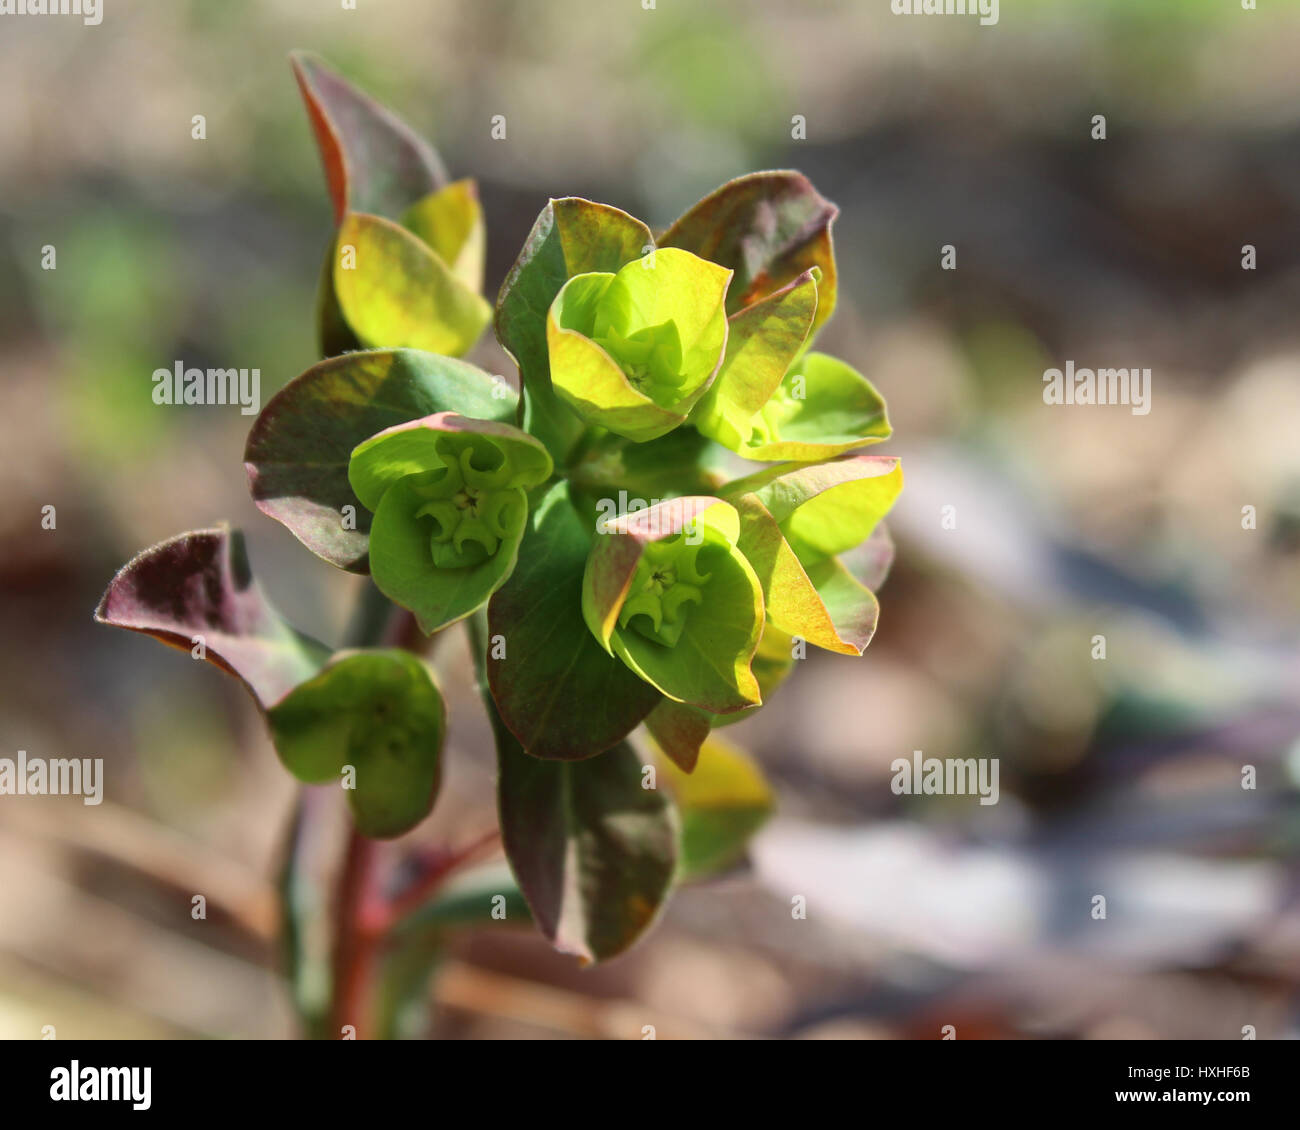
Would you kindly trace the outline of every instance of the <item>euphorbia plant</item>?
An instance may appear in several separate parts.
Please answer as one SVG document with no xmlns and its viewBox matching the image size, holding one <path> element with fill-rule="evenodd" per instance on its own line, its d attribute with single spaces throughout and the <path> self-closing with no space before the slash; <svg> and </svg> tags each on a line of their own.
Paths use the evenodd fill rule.
<svg viewBox="0 0 1300 1130">
<path fill-rule="evenodd" d="M 710 732 L 762 708 L 808 645 L 856 656 L 870 643 L 892 547 L 881 521 L 902 488 L 897 459 L 850 453 L 890 436 L 883 399 L 850 365 L 809 348 L 835 306 L 837 278 L 830 229 L 837 211 L 797 172 L 758 172 L 721 186 L 660 235 L 618 208 L 573 197 L 549 201 L 498 293 L 494 329 L 520 371 L 519 389 L 457 357 L 473 347 L 491 315 L 482 297 L 483 223 L 473 182 L 449 182 L 437 155 L 396 118 L 312 58 L 293 59 L 322 155 L 337 219 L 320 284 L 321 361 L 287 384 L 263 409 L 247 440 L 246 467 L 254 502 L 330 566 L 371 577 L 350 646 L 336 652 L 284 623 L 253 582 L 238 533 L 222 527 L 185 534 L 141 553 L 112 580 L 97 617 L 191 649 L 241 678 L 264 713 L 280 760 L 303 783 L 342 783 L 353 826 L 334 900 L 332 963 L 312 972 L 303 933 L 304 835 L 316 805 L 300 804 L 286 866 L 287 937 L 298 1003 L 312 1032 L 398 1033 L 404 1002 L 419 996 L 439 931 L 512 905 L 560 949 L 592 962 L 620 954 L 648 929 L 672 887 L 734 864 L 771 808 L 771 794 L 753 762 Z M 463 622 L 498 749 L 499 834 L 518 889 L 484 886 L 469 900 L 439 892 L 451 870 L 474 861 L 497 831 L 463 849 L 414 853 L 406 868 L 378 869 L 373 842 L 411 831 L 437 801 L 446 711 L 426 658 L 430 639 Z"/>
</svg>

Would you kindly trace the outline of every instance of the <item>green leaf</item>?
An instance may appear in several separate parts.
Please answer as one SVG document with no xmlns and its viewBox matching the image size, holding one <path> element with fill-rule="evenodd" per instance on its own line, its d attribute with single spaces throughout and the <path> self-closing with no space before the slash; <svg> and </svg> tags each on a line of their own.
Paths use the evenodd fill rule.
<svg viewBox="0 0 1300 1130">
<path fill-rule="evenodd" d="M 616 517 L 618 512 L 631 508 L 634 500 L 641 504 L 685 494 L 712 494 L 726 477 L 704 465 L 717 446 L 692 428 L 679 428 L 658 439 L 640 443 L 610 433 L 594 434 L 566 470 L 573 488 L 575 502 L 584 512 L 591 510 L 606 517 Z"/>
<path fill-rule="evenodd" d="M 750 666 L 760 692 L 762 702 L 731 713 L 717 714 L 668 699 L 662 700 L 646 719 L 647 730 L 663 752 L 684 772 L 692 773 L 697 763 L 700 751 L 713 729 L 724 727 L 746 720 L 763 708 L 793 668 L 794 652 L 792 636 L 778 629 L 769 621 L 764 627 Z"/>
<path fill-rule="evenodd" d="M 872 639 L 878 619 L 878 603 L 866 580 L 880 584 L 893 544 L 869 541 L 902 489 L 902 473 L 897 458 L 858 456 L 814 467 L 776 468 L 729 485 L 722 490 L 742 516 L 738 542 L 762 584 L 768 623 L 788 635 L 798 635 L 813 645 L 844 654 L 861 654 Z M 851 569 L 835 555 L 852 550 Z"/>
<path fill-rule="evenodd" d="M 596 343 L 584 335 L 565 330 L 553 319 L 549 324 L 552 379 L 560 401 L 576 413 L 576 418 L 599 426 L 636 440 L 647 440 L 667 433 L 679 425 L 686 417 L 658 405 L 631 386 L 616 362 Z M 574 282 L 601 276 L 582 276 Z"/>
<path fill-rule="evenodd" d="M 203 658 L 240 679 L 262 708 L 267 708 L 321 668 L 331 654 L 325 646 L 290 627 L 270 605 L 251 574 L 242 535 L 224 526 L 179 535 L 143 551 L 116 573 L 94 614 L 98 622 L 143 633 L 195 655 L 201 642 Z"/>
<path fill-rule="evenodd" d="M 901 463 L 897 458 L 880 456 L 850 456 L 815 466 L 774 467 L 726 485 L 720 493 L 730 500 L 752 491 L 769 511 L 805 568 L 855 547 L 867 539 L 896 500 L 903 486 Z"/>
<path fill-rule="evenodd" d="M 402 217 L 401 223 L 429 246 L 467 288 L 476 294 L 482 290 L 485 259 L 485 225 L 475 180 L 466 179 L 454 182 L 416 202 Z"/>
<path fill-rule="evenodd" d="M 510 425 L 443 412 L 387 429 L 356 447 L 349 468 L 349 481 L 363 504 L 374 512 L 370 538 L 371 570 L 377 587 L 392 600 L 414 612 L 422 629 L 429 634 L 475 611 L 508 578 L 513 568 L 528 516 L 527 490 L 550 477 L 552 460 L 538 440 Z"/>
<path fill-rule="evenodd" d="M 267 712 L 276 751 L 290 772 L 306 783 L 339 782 L 346 765 L 355 769 L 355 787 L 345 789 L 358 831 L 372 838 L 391 838 L 410 830 L 432 810 L 440 782 L 445 716 L 442 698 L 423 662 L 401 649 L 341 653 L 317 675 L 300 685 Z"/>
<path fill-rule="evenodd" d="M 732 506 L 708 496 L 670 500 L 603 523 L 584 572 L 583 615 L 599 643 L 668 697 L 716 713 L 729 713 L 761 702 L 759 688 L 749 666 L 762 630 L 763 600 L 758 577 L 737 547 L 739 517 Z"/>
<path fill-rule="evenodd" d="M 551 377 L 556 393 L 588 423 L 637 441 L 653 440 L 678 426 L 707 389 L 722 360 L 727 334 L 724 300 L 731 272 L 685 252 L 671 249 L 652 253 L 616 272 L 579 275 L 567 282 L 552 304 L 547 325 Z"/>
<path fill-rule="evenodd" d="M 817 287 L 814 270 L 801 274 L 794 282 L 730 317 L 726 355 L 716 379 L 692 414 L 691 421 L 700 431 L 737 453 L 744 454 L 760 421 L 755 420 L 773 396 L 806 341 L 817 307 Z"/>
<path fill-rule="evenodd" d="M 499 341 L 518 364 L 525 392 L 524 428 L 544 441 L 558 461 L 563 462 L 583 430 L 582 421 L 559 401 L 552 389 L 547 342 L 547 313 L 563 285 L 574 276 L 593 272 L 614 273 L 655 246 L 649 227 L 618 209 L 575 197 L 551 200 L 541 213 L 503 284 L 496 305 L 496 330 Z"/>
<path fill-rule="evenodd" d="M 469 352 L 492 318 L 491 306 L 474 290 L 469 288 L 430 246 L 395 222 L 378 216 L 350 211 L 342 220 L 336 237 L 332 279 L 338 309 L 349 330 L 364 346 L 410 348 L 454 356 Z"/>
<path fill-rule="evenodd" d="M 736 272 L 727 297 L 727 313 L 733 314 L 779 290 L 813 267 L 819 268 L 818 305 L 811 332 L 813 336 L 834 310 L 837 293 L 837 275 L 830 227 L 839 209 L 821 196 L 806 177 L 795 171 L 764 171 L 743 176 L 726 183 L 692 207 L 660 237 L 659 247 L 679 247 Z"/>
<path fill-rule="evenodd" d="M 761 411 L 749 421 L 750 435 L 745 445 L 732 449 L 748 459 L 766 461 L 791 460 L 803 462 L 821 461 L 888 438 L 892 433 L 883 398 L 865 378 L 843 362 L 822 353 L 806 353 L 791 368 Z"/>
<path fill-rule="evenodd" d="M 415 202 L 446 184 L 446 171 L 434 150 L 391 112 L 355 88 L 313 55 L 294 51 L 291 63 L 309 114 L 325 170 L 337 224 L 348 211 L 373 213 L 394 219 Z"/>
<path fill-rule="evenodd" d="M 605 960 L 624 952 L 650 927 L 669 891 L 676 866 L 678 830 L 676 815 L 665 790 L 643 788 L 642 761 L 626 742 L 582 762 L 545 760 L 528 756 L 497 718 L 493 718 L 498 747 L 500 820 L 506 854 L 540 931 L 562 952 L 578 955 L 583 964 Z"/>
<path fill-rule="evenodd" d="M 401 939 L 390 937 L 380 954 L 373 980 L 373 1038 L 391 1040 L 415 1040 L 428 1038 L 434 1020 L 435 1010 L 430 984 L 446 951 L 446 940 L 439 934 L 427 932 L 423 935 Z"/>
<path fill-rule="evenodd" d="M 745 752 L 713 736 L 704 742 L 695 771 L 688 774 L 667 758 L 660 758 L 659 768 L 680 812 L 682 837 L 678 865 L 678 880 L 684 882 L 699 879 L 731 867 L 741 859 L 752 836 L 769 818 L 775 806 L 774 794 L 756 763 Z"/>
<path fill-rule="evenodd" d="M 367 573 L 371 514 L 360 503 L 348 480 L 348 465 L 355 446 L 388 427 L 445 410 L 484 419 L 509 420 L 515 415 L 517 399 L 510 387 L 467 362 L 409 350 L 385 350 L 344 355 L 315 365 L 286 386 L 268 402 L 251 429 L 244 455 L 253 499 L 260 510 L 289 528 L 311 551 L 332 564 L 353 572 Z"/>
<path fill-rule="evenodd" d="M 581 599 L 584 570 L 592 538 L 591 527 L 572 506 L 564 483 L 556 483 L 534 506 L 513 575 L 492 597 L 488 607 L 490 635 L 504 644 L 504 656 L 488 655 L 487 666 L 490 688 L 504 723 L 532 757 L 561 760 L 581 759 L 603 752 L 625 737 L 660 699 L 659 692 L 598 646 L 583 620 Z"/>
<path fill-rule="evenodd" d="M 769 622 L 765 627 L 753 660 L 752 669 L 759 686 L 764 702 L 768 701 L 793 668 L 794 658 L 793 640 L 789 634 L 782 632 Z M 736 714 L 715 716 L 714 727 L 726 726 L 744 719 L 760 708 L 756 707 Z"/>
</svg>

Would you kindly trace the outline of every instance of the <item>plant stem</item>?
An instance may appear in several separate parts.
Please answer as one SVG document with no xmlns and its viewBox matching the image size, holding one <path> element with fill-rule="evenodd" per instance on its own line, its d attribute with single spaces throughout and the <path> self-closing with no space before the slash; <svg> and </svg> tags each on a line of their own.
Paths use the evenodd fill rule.
<svg viewBox="0 0 1300 1130">
<path fill-rule="evenodd" d="M 373 915 L 372 883 L 375 872 L 376 844 L 352 827 L 336 894 L 333 973 L 334 987 L 331 1014 L 334 1039 L 340 1036 L 345 1026 L 352 1025 L 356 1039 L 365 1038 L 369 1031 L 368 993 L 378 940 L 371 925 Z"/>
<path fill-rule="evenodd" d="M 486 612 L 480 609 L 465 619 L 465 624 L 477 680 L 477 689 L 481 695 L 488 693 L 486 666 L 486 656 L 488 629 Z"/>
<path fill-rule="evenodd" d="M 369 1037 L 375 1024 L 373 990 L 378 966 L 392 926 L 426 902 L 457 870 L 495 845 L 500 838 L 496 828 L 460 848 L 438 852 L 431 867 L 411 887 L 389 903 L 376 890 L 379 873 L 379 845 L 351 826 L 334 897 L 332 966 L 333 986 L 330 1010 L 331 1038 L 339 1038 L 346 1026 L 351 1026 L 356 1039 Z M 412 613 L 393 605 L 369 583 L 362 593 L 348 633 L 348 646 L 401 648 L 421 655 L 428 651 L 432 641 L 422 635 Z"/>
<path fill-rule="evenodd" d="M 374 933 L 376 895 L 374 891 L 378 850 L 375 842 L 364 836 L 350 822 L 343 862 L 334 894 L 332 964 L 333 985 L 330 1012 L 333 1038 L 339 1038 L 345 1025 L 351 1025 L 358 1040 L 370 1032 L 369 991 L 380 939 Z M 414 629 L 414 617 L 388 600 L 369 580 L 362 589 L 346 634 L 345 647 L 403 647 L 413 650 L 419 631 Z"/>
<path fill-rule="evenodd" d="M 303 794 L 296 809 L 281 873 L 281 891 L 286 904 L 284 943 L 295 985 L 295 998 L 309 1037 L 339 1039 L 349 1026 L 358 1040 L 373 1035 L 380 1022 L 374 993 L 392 928 L 426 904 L 462 867 L 486 856 L 499 844 L 500 833 L 494 828 L 456 848 L 447 847 L 431 853 L 423 872 L 407 888 L 388 900 L 380 890 L 382 845 L 362 835 L 349 820 L 347 840 L 328 910 L 329 951 L 317 953 L 319 978 L 314 981 L 308 969 L 302 917 L 312 903 L 305 853 L 320 837 L 311 833 L 322 828 L 324 796 Z M 346 648 L 387 647 L 425 655 L 436 638 L 426 639 L 411 613 L 392 604 L 369 582 L 360 593 L 342 645 Z M 481 692 L 486 690 L 482 651 L 486 618 L 480 613 L 470 626 Z M 329 993 L 313 1001 L 309 986 L 322 983 L 328 975 Z"/>
<path fill-rule="evenodd" d="M 476 858 L 486 855 L 500 843 L 500 829 L 493 828 L 461 847 L 447 852 L 437 854 L 429 868 L 406 889 L 388 903 L 385 915 L 385 929 L 391 928 L 408 915 L 418 909 L 436 892 L 441 888 L 456 871 Z"/>
</svg>

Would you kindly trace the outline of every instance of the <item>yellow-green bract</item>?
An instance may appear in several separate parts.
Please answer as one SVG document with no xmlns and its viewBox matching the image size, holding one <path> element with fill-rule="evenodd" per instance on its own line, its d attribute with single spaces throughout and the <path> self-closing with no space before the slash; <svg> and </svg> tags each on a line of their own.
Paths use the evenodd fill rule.
<svg viewBox="0 0 1300 1130">
<path fill-rule="evenodd" d="M 457 357 L 471 350 L 490 320 L 491 308 L 479 293 L 483 267 L 483 225 L 476 195 L 470 182 L 457 182 L 417 202 L 405 216 L 405 226 L 380 216 L 349 211 L 340 223 L 324 280 L 322 323 L 338 322 L 338 335 L 348 333 L 361 347 L 404 347 Z M 333 352 L 348 340 L 344 335 L 326 343 L 326 352 Z"/>
<path fill-rule="evenodd" d="M 814 267 L 780 290 L 731 316 L 726 353 L 717 377 L 689 418 L 698 430 L 739 455 L 758 461 L 820 461 L 887 438 L 891 433 L 884 402 L 871 383 L 842 361 L 821 353 L 807 352 L 818 306 L 820 269 Z"/>
</svg>

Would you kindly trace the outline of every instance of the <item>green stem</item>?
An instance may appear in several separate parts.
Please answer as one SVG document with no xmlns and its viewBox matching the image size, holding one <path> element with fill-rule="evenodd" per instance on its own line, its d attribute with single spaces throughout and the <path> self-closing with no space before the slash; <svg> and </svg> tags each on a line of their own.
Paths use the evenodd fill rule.
<svg viewBox="0 0 1300 1130">
<path fill-rule="evenodd" d="M 328 963 L 314 949 L 310 935 L 303 927 L 317 909 L 318 887 L 308 874 L 309 860 L 315 846 L 315 832 L 320 826 L 318 814 L 323 798 L 318 792 L 304 788 L 299 791 L 285 840 L 277 885 L 282 899 L 281 956 L 288 973 L 294 1002 L 306 1036 L 313 1039 L 325 1038 L 330 986 Z"/>
<path fill-rule="evenodd" d="M 486 609 L 480 608 L 468 617 L 465 622 L 480 695 L 489 694 L 486 670 L 486 663 L 488 630 Z"/>
</svg>

